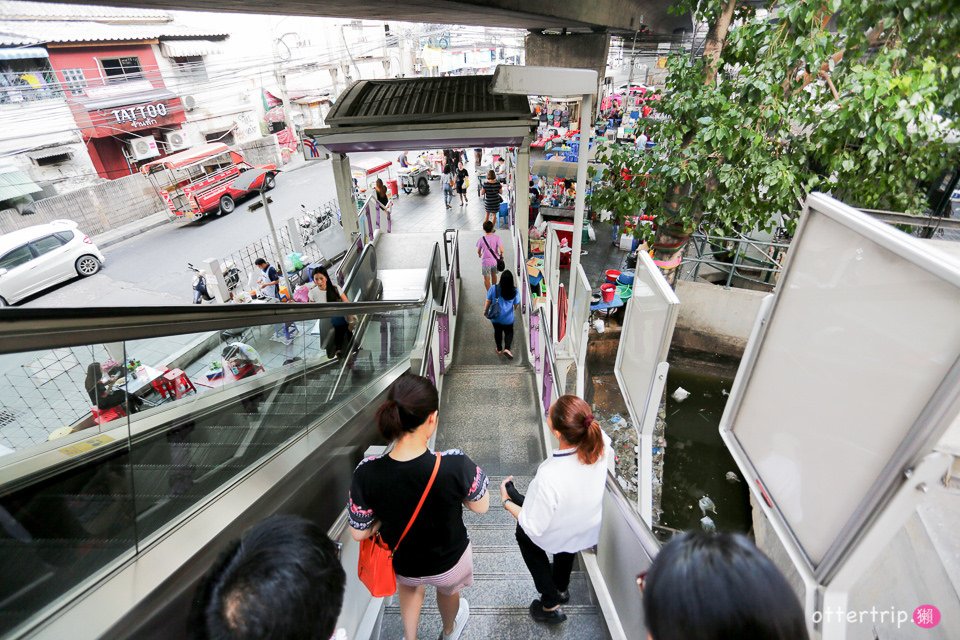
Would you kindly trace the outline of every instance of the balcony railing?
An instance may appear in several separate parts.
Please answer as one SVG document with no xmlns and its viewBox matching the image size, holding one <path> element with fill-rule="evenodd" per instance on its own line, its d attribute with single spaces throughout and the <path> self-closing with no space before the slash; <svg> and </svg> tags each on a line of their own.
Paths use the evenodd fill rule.
<svg viewBox="0 0 960 640">
<path fill-rule="evenodd" d="M 12 104 L 64 98 L 64 90 L 53 71 L 33 70 L 35 71 L 22 71 L 0 72 L 0 104 Z"/>
</svg>

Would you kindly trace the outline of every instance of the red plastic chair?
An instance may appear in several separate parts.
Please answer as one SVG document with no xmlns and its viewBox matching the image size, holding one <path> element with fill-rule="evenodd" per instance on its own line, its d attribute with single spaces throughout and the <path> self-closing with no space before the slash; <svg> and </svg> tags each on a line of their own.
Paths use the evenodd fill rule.
<svg viewBox="0 0 960 640">
<path fill-rule="evenodd" d="M 100 425 L 113 420 L 126 416 L 127 414 L 123 407 L 118 405 L 114 407 L 102 410 L 95 406 L 91 407 L 91 411 L 95 424 Z"/>
<path fill-rule="evenodd" d="M 187 375 L 181 369 L 173 369 L 165 373 L 163 378 L 167 383 L 167 390 L 172 393 L 174 398 L 178 399 L 190 392 L 197 393 L 195 386 Z"/>
</svg>

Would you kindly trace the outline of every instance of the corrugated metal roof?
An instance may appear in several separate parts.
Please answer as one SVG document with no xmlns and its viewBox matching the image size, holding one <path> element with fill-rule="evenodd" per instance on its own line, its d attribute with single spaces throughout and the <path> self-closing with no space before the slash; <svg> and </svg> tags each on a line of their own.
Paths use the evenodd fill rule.
<svg viewBox="0 0 960 640">
<path fill-rule="evenodd" d="M 15 19 L 30 20 L 89 20 L 93 21 L 108 20 L 159 20 L 163 22 L 168 22 L 172 20 L 171 15 L 165 11 L 145 9 L 137 9 L 42 2 L 0 0 L 0 15 L 5 20 Z"/>
<path fill-rule="evenodd" d="M 328 114 L 326 121 L 331 127 L 365 126 L 401 123 L 408 124 L 423 124 L 447 122 L 514 120 L 531 117 L 531 110 L 526 96 L 491 94 L 492 76 L 456 76 L 432 78 L 412 78 L 358 81 L 345 91 Z"/>
<path fill-rule="evenodd" d="M 0 21 L 0 46 L 37 45 L 49 43 L 103 42 L 122 41 L 152 40 L 167 37 L 190 38 L 221 38 L 229 36 L 226 32 L 214 29 L 206 30 L 170 24 L 115 24 L 95 22 L 21 21 Z"/>
<path fill-rule="evenodd" d="M 0 201 L 9 200 L 42 191 L 42 188 L 37 185 L 24 173 L 18 170 L 6 170 L 0 174 Z"/>
</svg>

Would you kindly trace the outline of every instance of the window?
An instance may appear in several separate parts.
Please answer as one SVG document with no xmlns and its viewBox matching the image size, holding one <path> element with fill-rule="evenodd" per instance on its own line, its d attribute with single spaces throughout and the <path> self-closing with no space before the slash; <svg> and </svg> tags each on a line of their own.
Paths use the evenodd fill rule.
<svg viewBox="0 0 960 640">
<path fill-rule="evenodd" d="M 183 57 L 174 57 L 173 60 L 176 71 L 179 77 L 189 81 L 204 82 L 208 80 L 207 72 L 205 66 L 204 61 L 202 56 L 187 56 Z"/>
<path fill-rule="evenodd" d="M 67 152 L 57 154 L 34 159 L 35 164 L 39 166 L 47 166 L 59 164 L 71 160 L 72 154 Z"/>
<path fill-rule="evenodd" d="M 33 242 L 30 245 L 38 256 L 45 254 L 61 247 L 65 243 L 55 234 L 53 235 L 47 236 Z"/>
<path fill-rule="evenodd" d="M 75 235 L 73 231 L 65 230 L 66 231 L 57 232 L 55 235 L 60 239 L 63 244 L 67 244 L 69 242 L 74 239 Z"/>
<path fill-rule="evenodd" d="M 133 80 L 139 80 L 143 78 L 143 74 L 138 57 L 131 56 L 118 58 L 102 59 L 100 61 L 103 71 L 108 83 L 115 83 Z"/>
<path fill-rule="evenodd" d="M 208 142 L 216 142 L 231 145 L 236 144 L 232 128 L 231 130 L 226 130 L 213 132 L 204 134 L 205 140 Z"/>
<path fill-rule="evenodd" d="M 28 262 L 34 257 L 28 246 L 25 245 L 11 251 L 0 258 L 0 269 L 12 269 Z"/>
<path fill-rule="evenodd" d="M 83 69 L 80 68 L 62 69 L 62 75 L 64 79 L 65 87 L 72 95 L 82 95 L 87 84 Z"/>
</svg>

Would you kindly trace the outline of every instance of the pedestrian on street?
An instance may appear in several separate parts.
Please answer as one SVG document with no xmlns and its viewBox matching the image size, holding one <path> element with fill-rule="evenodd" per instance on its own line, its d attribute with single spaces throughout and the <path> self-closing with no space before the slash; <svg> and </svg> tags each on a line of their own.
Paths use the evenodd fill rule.
<svg viewBox="0 0 960 640">
<path fill-rule="evenodd" d="M 448 163 L 444 168 L 441 180 L 443 191 L 444 202 L 447 209 L 451 209 L 452 207 L 451 203 L 455 186 L 455 176 L 452 164 Z"/>
<path fill-rule="evenodd" d="M 484 222 L 491 221 L 496 222 L 500 205 L 503 201 L 502 194 L 502 185 L 498 180 L 495 171 L 491 169 L 487 173 L 487 179 L 483 183 L 485 214 Z"/>
<path fill-rule="evenodd" d="M 456 173 L 455 186 L 460 199 L 460 205 L 465 206 L 468 202 L 467 193 L 466 188 L 469 174 L 462 161 L 459 161 Z"/>
<path fill-rule="evenodd" d="M 255 265 L 261 270 L 261 275 L 258 279 L 259 289 L 261 296 L 269 298 L 280 299 L 279 290 L 279 282 L 280 278 L 276 269 L 268 263 L 267 259 L 259 258 L 255 261 Z"/>
<path fill-rule="evenodd" d="M 476 243 L 478 255 L 481 259 L 481 269 L 484 282 L 484 290 L 488 291 L 492 285 L 497 285 L 498 261 L 502 259 L 504 254 L 502 241 L 495 231 L 493 221 L 486 220 L 483 224 L 484 235 Z"/>
<path fill-rule="evenodd" d="M 258 258 L 255 262 L 256 266 L 261 269 L 261 274 L 258 279 L 261 296 L 271 299 L 281 300 L 279 288 L 280 277 L 278 271 L 263 258 Z M 274 325 L 274 334 L 271 339 L 285 344 L 289 346 L 298 332 L 296 325 L 292 323 Z"/>
<path fill-rule="evenodd" d="M 479 170 L 482 163 L 483 152 L 483 148 L 474 148 L 475 164 L 475 170 Z"/>
<path fill-rule="evenodd" d="M 483 314 L 491 320 L 493 327 L 497 354 L 513 359 L 511 349 L 514 332 L 515 307 L 520 304 L 520 294 L 515 285 L 513 273 L 507 270 L 502 273 L 500 283 L 490 287 L 487 294 Z M 493 311 L 488 314 L 488 310 L 493 306 Z"/>
<path fill-rule="evenodd" d="M 598 544 L 601 525 L 602 504 L 608 468 L 612 465 L 610 439 L 601 429 L 587 403 L 575 395 L 563 395 L 550 407 L 547 419 L 548 426 L 559 443 L 559 449 L 540 465 L 524 496 L 513 485 L 511 475 L 501 483 L 500 493 L 504 508 L 518 520 L 516 536 L 523 559 L 534 580 L 540 598 L 533 600 L 529 608 L 530 615 L 535 621 L 555 624 L 567 620 L 559 605 L 569 602 L 569 585 L 572 568 L 577 553 Z M 554 555 L 552 565 L 547 553 Z"/>
</svg>

